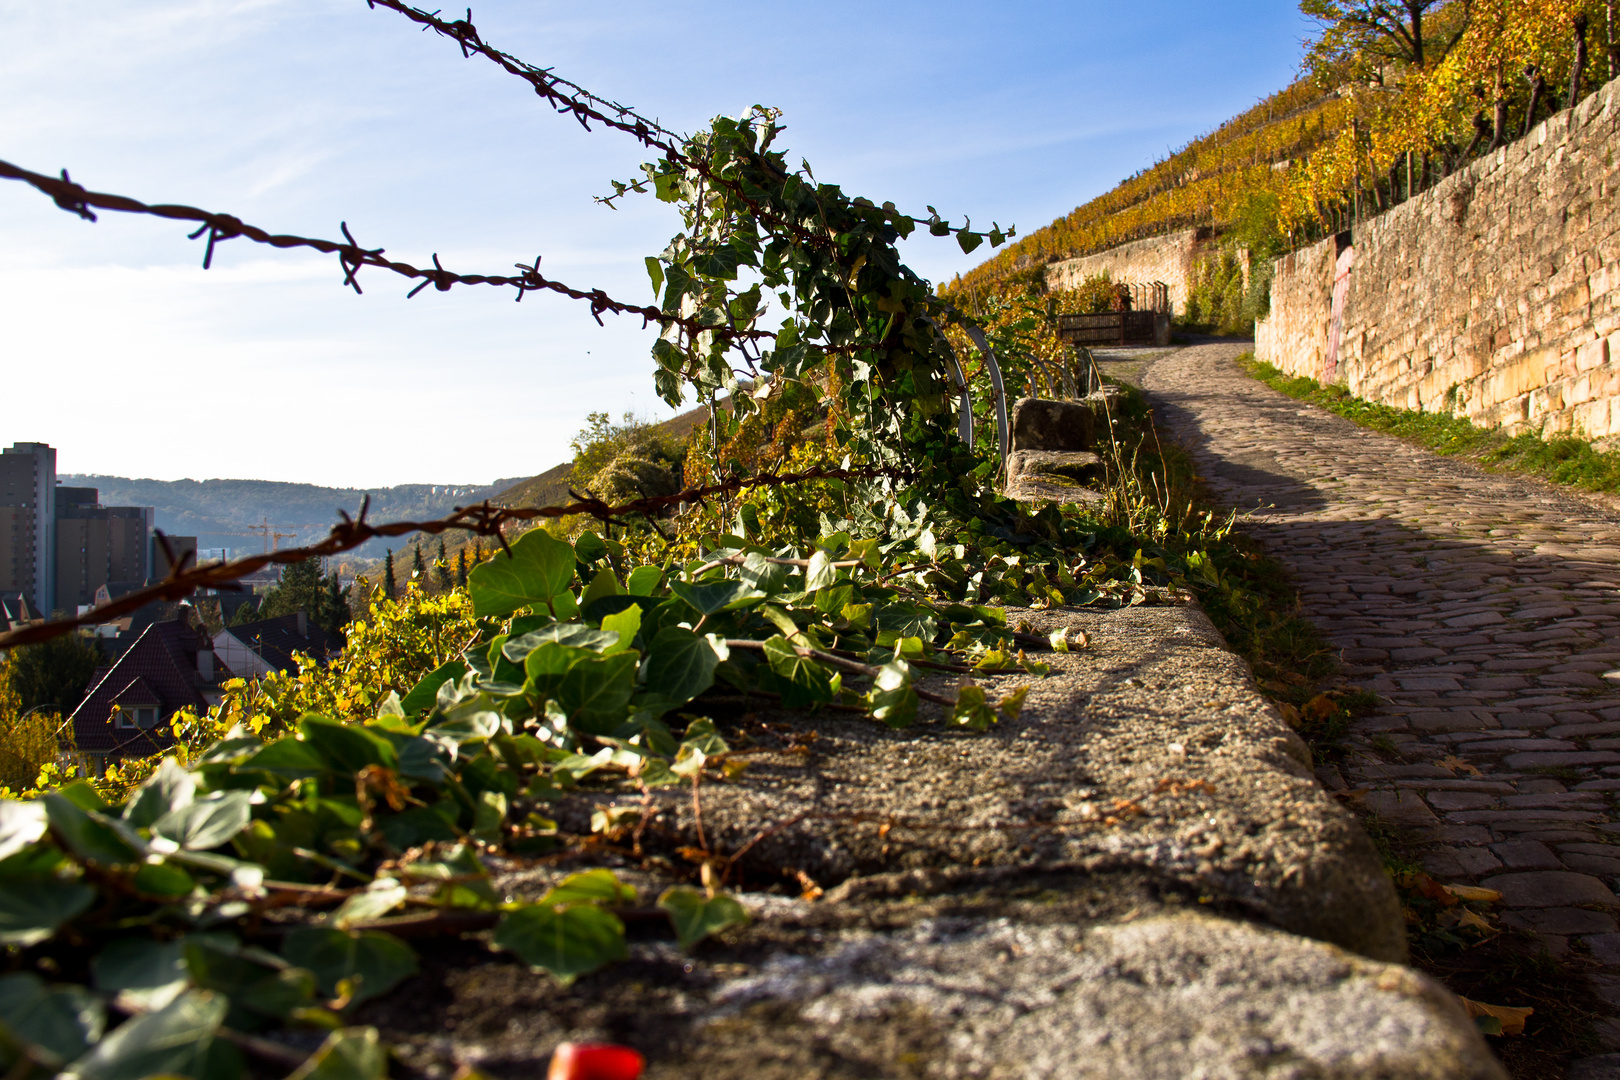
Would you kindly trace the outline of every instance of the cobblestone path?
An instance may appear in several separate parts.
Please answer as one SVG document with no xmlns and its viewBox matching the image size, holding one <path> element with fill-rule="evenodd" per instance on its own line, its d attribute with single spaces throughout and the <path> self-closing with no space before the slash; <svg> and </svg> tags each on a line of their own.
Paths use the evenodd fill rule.
<svg viewBox="0 0 1620 1080">
<path fill-rule="evenodd" d="M 1290 568 L 1303 594 L 1304 613 L 1338 646 L 1351 681 L 1375 689 L 1383 703 L 1376 714 L 1355 722 L 1353 751 L 1342 775 L 1330 767 L 1318 772 L 1328 787 L 1366 789 L 1361 805 L 1427 841 L 1426 868 L 1442 882 L 1480 884 L 1504 894 L 1502 922 L 1534 931 L 1556 956 L 1584 950 L 1604 967 L 1594 978 L 1601 997 L 1620 1008 L 1620 812 L 1620 515 L 1535 482 L 1486 473 L 1289 399 L 1241 373 L 1230 361 L 1249 345 L 1194 346 L 1157 360 L 1142 379 L 1166 426 L 1190 452 L 1217 496 L 1251 513 L 1249 531 Z M 1620 1022 L 1604 1020 L 1600 1033 L 1611 1050 L 1620 1046 Z"/>
</svg>

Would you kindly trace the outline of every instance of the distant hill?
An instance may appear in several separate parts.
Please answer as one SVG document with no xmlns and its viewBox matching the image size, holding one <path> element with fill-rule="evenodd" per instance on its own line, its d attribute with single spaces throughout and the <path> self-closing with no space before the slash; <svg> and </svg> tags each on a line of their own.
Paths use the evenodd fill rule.
<svg viewBox="0 0 1620 1080">
<path fill-rule="evenodd" d="M 540 507 L 562 505 L 573 501 L 568 493 L 574 465 L 570 462 L 557 465 L 535 476 L 524 479 L 499 481 L 491 487 L 503 485 L 500 490 L 488 495 L 478 494 L 477 499 L 488 498 L 492 503 L 510 507 Z M 424 534 L 413 538 L 404 538 L 386 545 L 394 550 L 396 573 L 402 581 L 409 572 L 414 560 L 413 547 L 420 544 L 425 564 L 437 557 L 440 538 Z M 684 443 L 696 429 L 708 422 L 707 406 L 700 406 L 655 425 L 650 429 L 677 443 Z M 374 542 L 363 549 L 368 558 L 353 561 L 351 571 L 374 579 L 382 573 L 382 556 L 386 547 L 379 542 Z M 488 540 L 471 541 L 465 533 L 450 533 L 443 536 L 447 556 L 453 561 L 461 548 L 476 544 L 485 548 L 493 542 Z"/>
<path fill-rule="evenodd" d="M 514 477 L 483 485 L 439 485 L 411 484 L 370 490 L 255 480 L 222 479 L 166 481 L 83 474 L 61 474 L 63 484 L 98 488 L 102 505 L 155 506 L 155 525 L 166 533 L 198 537 L 199 548 L 230 548 L 242 555 L 263 550 L 267 538 L 250 528 L 268 522 L 274 531 L 289 535 L 276 542 L 282 547 L 306 545 L 321 539 L 338 519 L 339 508 L 356 514 L 365 495 L 371 495 L 369 518 L 378 521 L 440 517 L 459 506 L 491 498 L 522 482 Z M 382 555 L 385 544 L 375 540 L 357 551 L 360 558 Z"/>
</svg>

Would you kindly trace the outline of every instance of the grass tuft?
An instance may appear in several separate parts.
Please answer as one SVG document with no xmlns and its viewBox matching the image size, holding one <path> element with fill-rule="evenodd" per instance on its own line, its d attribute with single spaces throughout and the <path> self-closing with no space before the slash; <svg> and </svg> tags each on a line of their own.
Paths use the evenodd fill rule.
<svg viewBox="0 0 1620 1080">
<path fill-rule="evenodd" d="M 1536 432 L 1510 436 L 1497 429 L 1481 428 L 1467 419 L 1450 414 L 1401 409 L 1353 397 L 1344 386 L 1322 384 L 1311 378 L 1289 376 L 1269 363 L 1256 361 L 1250 353 L 1237 361 L 1248 374 L 1285 395 L 1326 409 L 1362 426 L 1407 439 L 1445 456 L 1460 456 L 1488 468 L 1534 476 L 1553 483 L 1601 492 L 1620 493 L 1620 450 L 1599 451 L 1589 441 L 1569 436 L 1544 437 Z"/>
</svg>

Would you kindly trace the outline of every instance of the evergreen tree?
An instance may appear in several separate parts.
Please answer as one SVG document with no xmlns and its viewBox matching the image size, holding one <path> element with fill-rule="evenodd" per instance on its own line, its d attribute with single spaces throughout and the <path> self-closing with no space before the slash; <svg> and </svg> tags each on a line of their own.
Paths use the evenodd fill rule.
<svg viewBox="0 0 1620 1080">
<path fill-rule="evenodd" d="M 105 663 L 101 651 L 88 639 L 76 632 L 37 643 L 18 646 L 6 653 L 0 653 L 0 673 L 18 699 L 17 716 L 36 707 L 47 707 L 65 716 L 77 708 L 83 699 L 95 670 Z"/>
<path fill-rule="evenodd" d="M 345 592 L 342 587 L 338 572 L 334 569 L 326 577 L 326 593 L 320 614 L 317 619 L 318 624 L 331 633 L 342 635 L 345 627 L 350 620 L 350 613 Z"/>
<path fill-rule="evenodd" d="M 307 559 L 301 562 L 289 565 L 283 569 L 280 582 L 268 592 L 259 607 L 258 619 L 268 619 L 293 614 L 301 610 L 318 621 L 326 603 L 327 588 L 322 576 L 320 560 Z"/>
<path fill-rule="evenodd" d="M 426 574 L 420 543 L 413 545 L 414 554 L 412 580 L 418 582 L 420 587 L 425 587 L 427 583 Z"/>
<path fill-rule="evenodd" d="M 459 586 L 466 587 L 468 579 L 468 570 L 466 550 L 464 547 L 458 553 L 456 579 Z"/>
<path fill-rule="evenodd" d="M 384 585 L 385 595 L 390 599 L 395 598 L 397 589 L 394 567 L 391 549 L 387 549 L 385 557 Z"/>
<path fill-rule="evenodd" d="M 435 577 L 441 591 L 449 592 L 453 584 L 449 562 L 447 556 L 445 540 L 441 535 L 439 542 L 438 555 L 435 565 Z"/>
</svg>

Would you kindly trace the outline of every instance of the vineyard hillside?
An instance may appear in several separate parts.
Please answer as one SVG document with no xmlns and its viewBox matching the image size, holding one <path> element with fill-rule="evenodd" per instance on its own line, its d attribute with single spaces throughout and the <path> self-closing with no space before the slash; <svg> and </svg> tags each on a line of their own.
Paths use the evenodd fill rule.
<svg viewBox="0 0 1620 1080">
<path fill-rule="evenodd" d="M 1231 226 L 1261 197 L 1278 191 L 1289 166 L 1332 137 L 1349 121 L 1338 92 L 1323 93 L 1310 79 L 1301 79 L 1112 189 L 1009 246 L 953 283 L 949 289 L 986 287 L 1029 267 L 1102 251 L 1128 242 L 1195 226 Z"/>
</svg>

